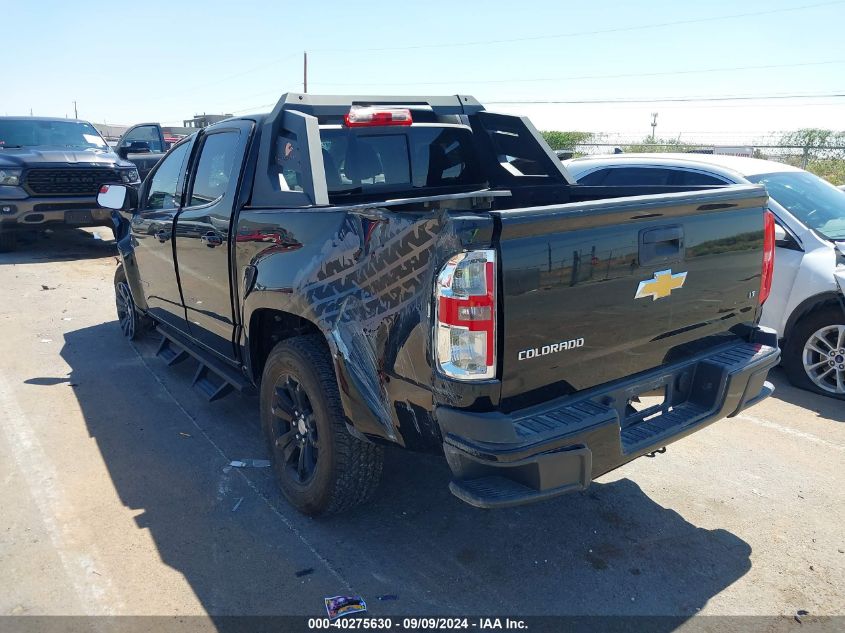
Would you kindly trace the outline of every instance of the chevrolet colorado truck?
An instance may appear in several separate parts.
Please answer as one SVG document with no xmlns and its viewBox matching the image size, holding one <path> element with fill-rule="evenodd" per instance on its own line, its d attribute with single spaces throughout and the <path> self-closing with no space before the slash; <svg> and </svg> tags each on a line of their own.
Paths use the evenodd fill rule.
<svg viewBox="0 0 845 633">
<path fill-rule="evenodd" d="M 764 187 L 754 185 L 715 187 L 589 187 L 576 184 L 527 118 L 490 113 L 471 97 L 340 97 L 286 94 L 269 114 L 232 118 L 202 130 L 172 147 L 139 188 L 104 184 L 98 201 L 119 212 L 118 247 L 122 261 L 115 276 L 117 314 L 124 334 L 131 339 L 154 325 L 162 336 L 159 352 L 168 363 L 198 360 L 194 383 L 213 399 L 233 388 L 258 393 L 261 424 L 282 492 L 295 508 L 312 516 L 345 510 L 371 497 L 380 478 L 384 445 L 443 453 L 454 476 L 450 491 L 471 505 L 488 508 L 522 504 L 586 488 L 594 478 L 760 401 L 773 391 L 766 374 L 779 360 L 776 334 L 757 325 L 770 289 L 774 248 L 774 228 Z"/>
<path fill-rule="evenodd" d="M 92 125 L 84 121 L 35 117 L 0 117 L 0 251 L 13 249 L 16 242 L 16 230 L 62 226 L 113 226 L 111 212 L 99 207 L 96 200 L 99 186 L 104 183 L 139 183 L 139 175 L 136 167 L 130 162 L 123 160 L 110 150 L 105 141 Z"/>
</svg>

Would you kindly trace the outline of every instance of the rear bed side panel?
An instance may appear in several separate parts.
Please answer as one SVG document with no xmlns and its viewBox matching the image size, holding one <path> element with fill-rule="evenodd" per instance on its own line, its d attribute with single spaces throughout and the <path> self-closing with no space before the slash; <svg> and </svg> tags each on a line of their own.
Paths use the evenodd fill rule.
<svg viewBox="0 0 845 633">
<path fill-rule="evenodd" d="M 762 253 L 764 190 L 755 186 L 705 192 L 624 199 L 542 208 L 500 212 L 504 318 L 502 394 L 507 409 L 523 406 L 642 372 L 737 337 L 747 337 L 757 318 Z M 683 235 L 677 255 L 671 262 L 643 262 L 642 235 L 651 230 Z M 653 280 L 656 272 L 671 269 L 673 274 L 686 273 L 684 285 L 660 300 L 636 297 L 640 282 Z"/>
<path fill-rule="evenodd" d="M 257 272 L 253 287 L 243 292 L 243 317 L 248 341 L 251 315 L 261 309 L 274 309 L 297 315 L 316 325 L 324 334 L 335 359 L 338 381 L 346 416 L 358 431 L 412 448 L 439 448 L 441 439 L 431 413 L 436 399 L 460 407 L 474 407 L 479 401 L 490 406 L 498 402 L 498 382 L 466 386 L 436 379 L 430 360 L 432 289 L 436 273 L 449 256 L 466 248 L 491 246 L 493 221 L 489 216 L 467 213 L 456 219 L 443 212 L 399 213 L 375 209 L 359 212 L 337 209 L 243 210 L 239 218 L 236 261 L 238 279 L 243 280 L 247 266 L 254 266 Z"/>
</svg>

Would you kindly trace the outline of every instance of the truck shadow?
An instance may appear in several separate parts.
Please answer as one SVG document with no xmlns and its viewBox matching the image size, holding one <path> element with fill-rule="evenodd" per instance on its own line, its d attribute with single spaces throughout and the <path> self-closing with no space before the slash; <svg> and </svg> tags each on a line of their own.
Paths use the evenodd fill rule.
<svg viewBox="0 0 845 633">
<path fill-rule="evenodd" d="M 19 232 L 15 250 L 0 254 L 0 264 L 13 264 L 93 259 L 118 255 L 110 228 L 98 227 L 93 229 L 64 228 L 50 231 L 35 230 Z"/>
<path fill-rule="evenodd" d="M 831 421 L 845 422 L 845 403 L 839 400 L 794 387 L 788 380 L 782 367 L 778 367 L 769 373 L 769 379 L 775 387 L 775 391 L 772 397 L 781 401 L 813 412 L 817 417 Z"/>
<path fill-rule="evenodd" d="M 122 340 L 116 321 L 67 333 L 62 355 L 71 368 L 70 378 L 91 437 L 96 441 L 121 502 L 136 513 L 137 527 L 149 531 L 163 562 L 183 575 L 208 613 L 214 616 L 245 614 L 323 614 L 323 604 L 312 595 L 330 596 L 345 593 L 344 580 L 368 601 L 371 615 L 626 615 L 668 615 L 687 619 L 750 570 L 750 545 L 727 530 L 696 527 L 678 513 L 655 502 L 629 479 L 593 484 L 588 491 L 536 505 L 497 511 L 474 510 L 448 493 L 449 472 L 442 457 L 387 450 L 384 481 L 373 503 L 349 514 L 321 520 L 307 519 L 291 509 L 278 492 L 269 468 L 226 469 L 229 459 L 268 457 L 258 430 L 256 400 L 237 395 L 210 405 L 189 387 L 193 366 L 168 368 L 154 353 L 156 341 L 147 339 L 134 348 Z M 650 623 L 652 630 L 673 630 L 679 622 L 675 619 Z M 29 377 L 28 382 L 61 389 L 48 377 Z"/>
</svg>

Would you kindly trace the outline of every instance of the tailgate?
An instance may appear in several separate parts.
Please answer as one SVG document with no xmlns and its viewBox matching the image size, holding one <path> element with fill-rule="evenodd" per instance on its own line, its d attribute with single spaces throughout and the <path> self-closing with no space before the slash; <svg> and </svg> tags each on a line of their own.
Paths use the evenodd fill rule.
<svg viewBox="0 0 845 633">
<path fill-rule="evenodd" d="M 501 346 L 502 398 L 507 399 L 538 391 L 548 398 L 584 389 L 632 375 L 747 335 L 756 318 L 763 252 L 763 220 L 768 197 L 763 187 L 743 185 L 707 191 L 641 196 L 555 206 L 495 211 L 500 225 L 500 254 L 502 326 Z"/>
</svg>

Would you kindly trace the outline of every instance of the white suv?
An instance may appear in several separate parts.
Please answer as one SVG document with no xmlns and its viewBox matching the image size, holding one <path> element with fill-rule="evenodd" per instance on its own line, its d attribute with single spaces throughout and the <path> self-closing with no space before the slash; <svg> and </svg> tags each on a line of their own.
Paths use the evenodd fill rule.
<svg viewBox="0 0 845 633">
<path fill-rule="evenodd" d="M 761 324 L 776 329 L 782 341 L 784 367 L 790 381 L 797 386 L 845 400 L 845 212 L 845 192 L 807 171 L 772 161 L 717 155 L 651 153 L 584 157 L 563 162 L 579 184 L 596 186 L 635 185 L 695 186 L 755 183 L 765 184 L 770 196 L 770 208 L 776 217 L 777 246 L 772 294 L 764 307 Z"/>
</svg>

